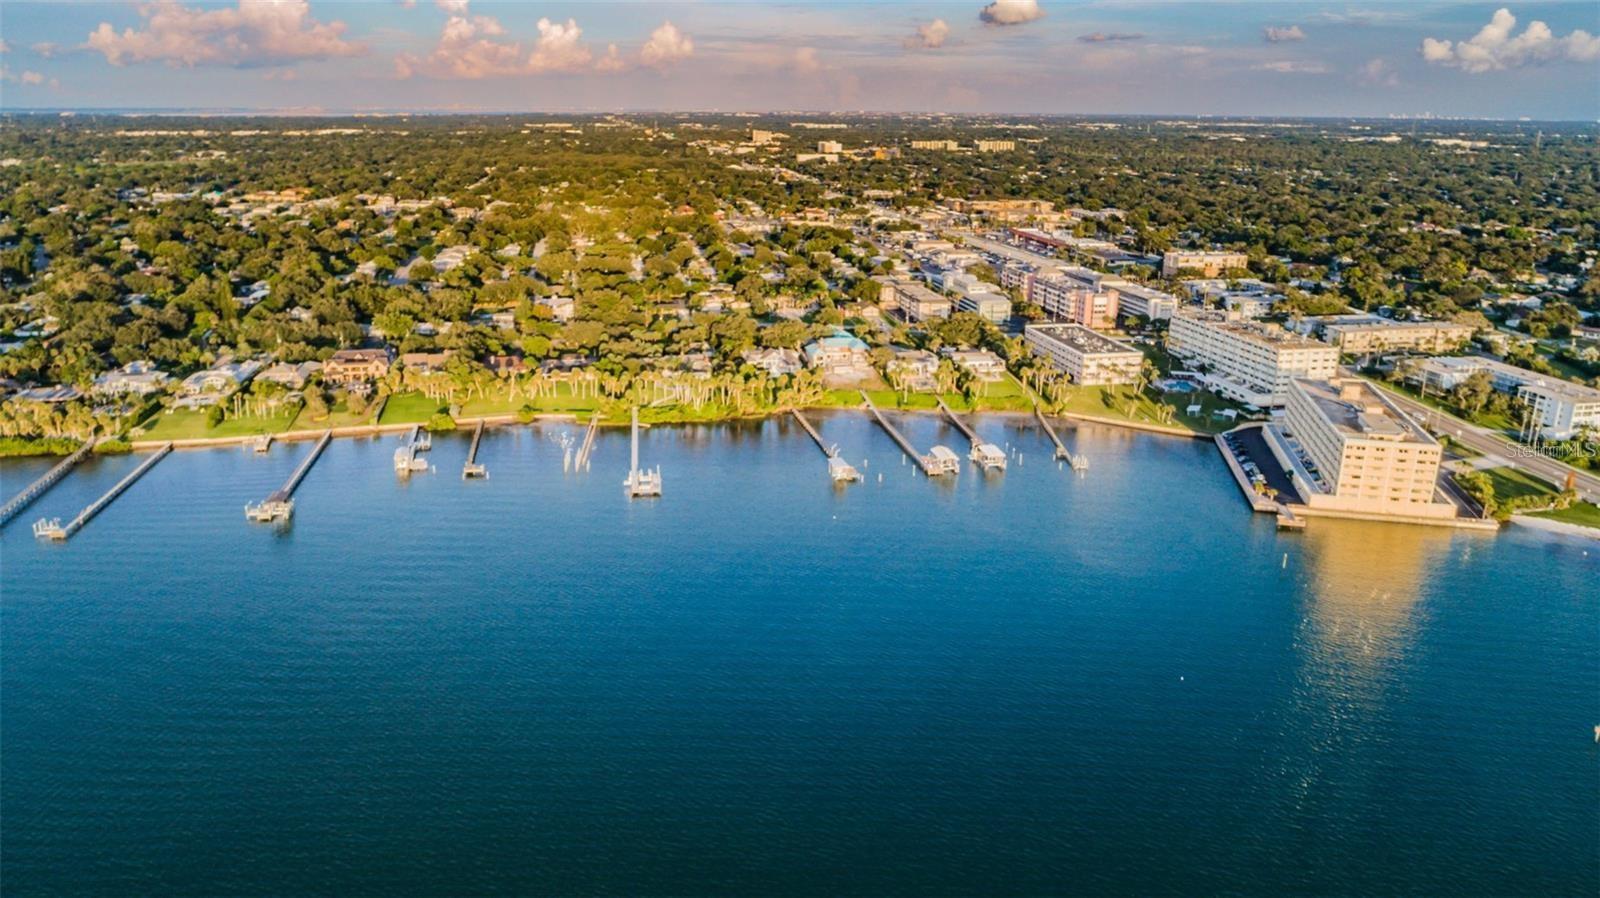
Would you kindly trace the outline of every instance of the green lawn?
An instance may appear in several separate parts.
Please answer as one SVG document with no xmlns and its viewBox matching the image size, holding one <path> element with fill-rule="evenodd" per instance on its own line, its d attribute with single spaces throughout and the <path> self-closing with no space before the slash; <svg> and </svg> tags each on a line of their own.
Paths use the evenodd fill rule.
<svg viewBox="0 0 1600 898">
<path fill-rule="evenodd" d="M 1545 511 L 1533 513 L 1532 517 L 1539 517 L 1592 528 L 1600 529 L 1600 506 L 1586 502 L 1576 502 L 1565 509 Z"/>
<path fill-rule="evenodd" d="M 382 425 L 395 424 L 414 424 L 425 423 L 432 415 L 447 408 L 446 403 L 429 398 L 418 391 L 391 395 L 385 405 L 379 421 Z"/>
<path fill-rule="evenodd" d="M 1132 385 L 1068 387 L 1069 395 L 1064 411 L 1068 413 L 1120 419 L 1141 423 L 1162 425 L 1157 410 L 1159 403 L 1147 393 L 1138 393 Z M 1234 404 L 1207 391 L 1168 395 L 1163 401 L 1175 407 L 1176 413 L 1168 426 L 1204 433 L 1215 433 L 1232 428 L 1245 419 L 1231 420 L 1211 417 L 1214 411 L 1239 408 Z M 1199 414 L 1192 417 L 1186 414 L 1188 405 L 1201 405 Z"/>
<path fill-rule="evenodd" d="M 372 416 L 376 408 L 376 400 L 374 400 L 359 414 L 350 412 L 346 404 L 342 402 L 334 404 L 329 410 L 328 416 L 318 419 L 313 419 L 309 412 L 302 409 L 301 413 L 295 420 L 293 429 L 304 430 L 324 429 L 368 425 L 373 423 Z"/>
<path fill-rule="evenodd" d="M 298 413 L 298 406 L 288 405 L 278 414 L 266 417 L 250 416 L 228 417 L 215 428 L 208 427 L 206 410 L 189 409 L 161 410 L 143 423 L 143 433 L 136 436 L 140 440 L 180 440 L 210 438 L 233 438 L 280 432 L 290 429 Z"/>
<path fill-rule="evenodd" d="M 1534 477 L 1519 470 L 1507 467 L 1497 467 L 1483 470 L 1493 484 L 1497 500 L 1503 502 L 1525 496 L 1553 496 L 1559 492 L 1555 487 L 1539 478 Z"/>
</svg>

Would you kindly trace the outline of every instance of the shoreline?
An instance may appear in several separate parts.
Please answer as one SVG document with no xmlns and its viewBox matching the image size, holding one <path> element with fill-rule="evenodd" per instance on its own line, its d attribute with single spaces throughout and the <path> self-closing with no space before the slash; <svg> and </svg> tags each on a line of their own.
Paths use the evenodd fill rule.
<svg viewBox="0 0 1600 898">
<path fill-rule="evenodd" d="M 174 449 L 197 449 L 248 444 L 266 435 L 277 441 L 293 442 L 317 439 L 330 428 L 288 430 L 270 434 L 253 434 L 223 437 L 206 437 L 171 440 L 129 440 L 132 451 L 152 450 L 170 443 Z M 1192 439 L 1212 439 L 1213 435 L 1164 426 L 1082 414 L 1064 413 L 1047 417 L 1082 424 L 1090 424 L 1127 429 L 1154 435 Z M 425 422 L 353 425 L 331 428 L 334 438 L 351 438 L 404 432 Z M 788 408 L 756 415 L 699 421 L 656 422 L 645 426 L 709 425 L 777 419 L 789 413 Z M 486 427 L 501 427 L 521 424 L 513 414 L 455 418 L 456 430 L 470 429 L 482 421 Z M 581 414 L 573 412 L 538 413 L 528 424 L 556 421 L 579 422 Z M 984 411 L 964 413 L 976 416 L 1018 417 L 1032 418 L 1032 412 L 1009 410 Z M 807 406 L 801 411 L 865 413 L 863 407 L 834 406 Z M 941 416 L 939 409 L 897 409 L 884 412 Z M 602 422 L 602 426 L 626 426 L 623 422 L 612 425 Z"/>
</svg>

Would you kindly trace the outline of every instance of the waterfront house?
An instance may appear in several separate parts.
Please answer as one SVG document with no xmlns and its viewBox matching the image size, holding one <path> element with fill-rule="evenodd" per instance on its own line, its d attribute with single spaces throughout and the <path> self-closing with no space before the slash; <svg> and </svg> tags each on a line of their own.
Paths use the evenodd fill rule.
<svg viewBox="0 0 1600 898">
<path fill-rule="evenodd" d="M 771 377 L 780 377 L 798 373 L 802 367 L 801 355 L 796 350 L 784 348 L 749 349 L 742 354 L 743 360 L 750 365 L 763 370 Z"/>
<path fill-rule="evenodd" d="M 1004 378 L 1006 371 L 1005 361 L 994 353 L 987 350 L 958 350 L 947 348 L 940 351 L 958 367 L 967 371 L 981 381 L 997 381 Z"/>
<path fill-rule="evenodd" d="M 323 380 L 330 384 L 347 384 L 374 380 L 382 377 L 388 372 L 391 358 L 389 350 L 385 348 L 371 349 L 345 349 L 336 351 L 323 365 Z"/>
<path fill-rule="evenodd" d="M 280 384 L 291 390 L 300 390 L 304 388 L 310 377 L 322 368 L 321 363 L 314 361 L 306 361 L 296 364 L 280 362 L 267 368 L 256 375 L 256 380 Z"/>
<path fill-rule="evenodd" d="M 400 365 L 409 371 L 426 374 L 439 372 L 443 370 L 448 360 L 453 353 L 449 350 L 438 352 L 412 352 L 402 353 L 398 360 Z"/>
<path fill-rule="evenodd" d="M 887 372 L 895 383 L 904 388 L 917 392 L 933 392 L 937 390 L 936 376 L 939 364 L 938 357 L 926 350 L 914 349 L 901 349 L 896 351 L 894 357 L 886 366 Z"/>
<path fill-rule="evenodd" d="M 830 335 L 813 340 L 805 345 L 804 352 L 808 366 L 830 372 L 859 368 L 868 366 L 868 345 L 848 332 L 841 329 Z"/>
<path fill-rule="evenodd" d="M 93 392 L 99 396 L 111 397 L 127 395 L 135 395 L 144 396 L 161 391 L 171 379 L 169 375 L 160 371 L 149 361 L 133 361 L 119 369 L 101 375 L 95 378 Z"/>
</svg>

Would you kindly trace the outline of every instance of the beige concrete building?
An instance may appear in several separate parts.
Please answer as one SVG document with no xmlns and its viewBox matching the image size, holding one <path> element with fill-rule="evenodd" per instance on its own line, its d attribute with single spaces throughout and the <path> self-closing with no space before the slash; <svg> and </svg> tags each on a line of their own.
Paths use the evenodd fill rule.
<svg viewBox="0 0 1600 898">
<path fill-rule="evenodd" d="M 1442 451 L 1437 441 L 1372 385 L 1355 377 L 1325 381 L 1293 377 L 1288 388 L 1284 424 L 1269 427 L 1269 443 L 1290 477 L 1305 506 L 1312 511 L 1450 519 L 1458 513 L 1455 505 L 1435 499 Z"/>
<path fill-rule="evenodd" d="M 1298 335 L 1273 324 L 1243 320 L 1221 311 L 1181 311 L 1171 319 L 1167 343 L 1169 352 L 1188 363 L 1204 367 L 1202 380 L 1212 389 L 1229 398 L 1261 408 L 1283 405 L 1290 378 L 1299 377 L 1327 380 L 1335 376 L 1340 351 L 1334 346 Z"/>
<path fill-rule="evenodd" d="M 1468 325 L 1439 321 L 1420 322 L 1354 323 L 1349 324 L 1329 323 L 1323 326 L 1322 332 L 1325 339 L 1339 348 L 1344 354 L 1361 354 L 1400 350 L 1440 353 L 1458 350 L 1471 339 L 1475 329 Z"/>
<path fill-rule="evenodd" d="M 959 143 L 954 140 L 911 140 L 911 148 L 917 150 L 931 150 L 952 151 L 959 148 Z"/>
<path fill-rule="evenodd" d="M 1201 251 L 1172 250 L 1164 253 L 1162 273 L 1164 277 L 1174 277 L 1182 270 L 1188 269 L 1201 271 L 1204 277 L 1211 278 L 1231 269 L 1243 269 L 1248 267 L 1248 257 L 1246 253 Z"/>
<path fill-rule="evenodd" d="M 1025 342 L 1032 354 L 1045 358 L 1055 368 L 1071 377 L 1074 383 L 1085 385 L 1121 384 L 1135 383 L 1139 375 L 1144 356 L 1138 349 L 1112 339 L 1080 325 L 1067 323 L 1027 324 L 1024 331 Z"/>
<path fill-rule="evenodd" d="M 980 152 L 1003 152 L 1015 150 L 1015 141 L 1004 139 L 981 139 L 975 141 L 975 147 Z"/>
<path fill-rule="evenodd" d="M 907 278 L 887 278 L 880 281 L 880 304 L 885 308 L 898 310 L 905 321 L 914 323 L 933 318 L 948 318 L 954 304 L 953 300 Z"/>
</svg>

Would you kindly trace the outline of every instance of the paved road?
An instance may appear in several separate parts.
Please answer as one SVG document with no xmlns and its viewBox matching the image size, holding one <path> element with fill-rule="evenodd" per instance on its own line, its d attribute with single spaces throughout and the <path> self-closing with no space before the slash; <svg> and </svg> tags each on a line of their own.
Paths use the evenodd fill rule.
<svg viewBox="0 0 1600 898">
<path fill-rule="evenodd" d="M 1529 449 L 1494 431 L 1459 419 L 1392 391 L 1386 391 L 1386 395 L 1431 430 L 1446 433 L 1463 444 L 1479 452 L 1496 454 L 1508 458 L 1515 467 L 1540 477 L 1560 488 L 1564 484 L 1569 473 L 1576 474 L 1578 495 L 1588 501 L 1600 503 L 1600 478 L 1591 473 L 1580 471 L 1557 460 L 1532 453 Z"/>
</svg>

